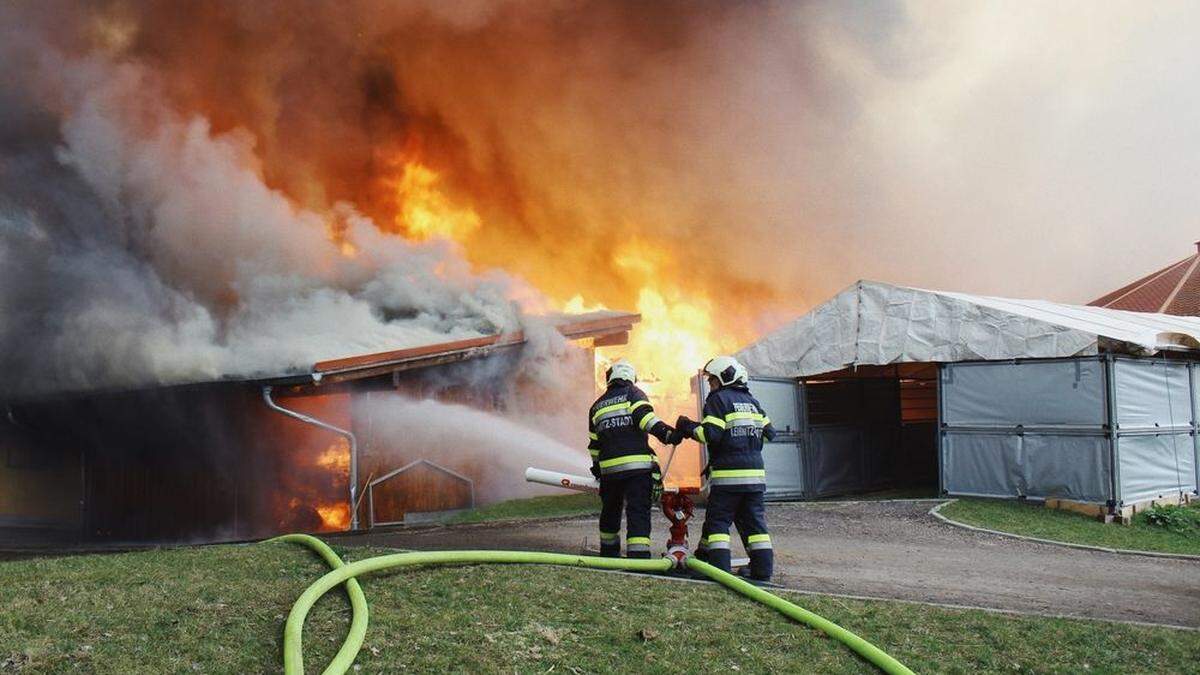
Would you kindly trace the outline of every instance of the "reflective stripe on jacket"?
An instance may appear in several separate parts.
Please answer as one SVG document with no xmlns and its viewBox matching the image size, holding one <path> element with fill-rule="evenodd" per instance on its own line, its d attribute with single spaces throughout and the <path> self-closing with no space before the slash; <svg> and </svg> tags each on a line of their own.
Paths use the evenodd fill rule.
<svg viewBox="0 0 1200 675">
<path fill-rule="evenodd" d="M 694 433 L 695 439 L 706 444 L 709 456 L 710 484 L 715 488 L 749 491 L 765 491 L 766 479 L 762 456 L 763 441 L 774 439 L 775 433 L 770 421 L 760 404 L 744 385 L 733 385 L 712 391 L 706 399 L 703 418 Z"/>
<path fill-rule="evenodd" d="M 669 427 L 656 415 L 648 398 L 638 387 L 622 380 L 615 380 L 589 410 L 589 450 L 594 466 L 602 477 L 626 476 L 651 471 L 656 468 L 656 457 L 648 444 L 647 435 L 653 434 L 665 443 L 670 433 Z"/>
</svg>

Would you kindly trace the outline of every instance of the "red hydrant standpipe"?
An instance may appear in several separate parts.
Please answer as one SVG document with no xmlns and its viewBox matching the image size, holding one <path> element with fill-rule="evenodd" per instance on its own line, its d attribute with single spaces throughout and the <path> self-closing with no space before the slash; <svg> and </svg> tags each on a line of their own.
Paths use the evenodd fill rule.
<svg viewBox="0 0 1200 675">
<path fill-rule="evenodd" d="M 693 515 L 694 505 L 689 495 L 680 489 L 680 491 L 664 492 L 661 499 L 661 507 L 664 514 L 670 522 L 670 534 L 667 544 L 666 556 L 674 560 L 676 567 L 682 569 L 688 556 L 689 547 L 687 539 L 688 533 L 688 522 Z"/>
</svg>

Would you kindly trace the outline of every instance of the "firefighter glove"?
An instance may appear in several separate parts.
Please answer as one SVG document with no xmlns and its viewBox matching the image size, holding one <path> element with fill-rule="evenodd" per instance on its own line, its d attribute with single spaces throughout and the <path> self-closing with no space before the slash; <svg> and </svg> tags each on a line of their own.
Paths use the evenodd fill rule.
<svg viewBox="0 0 1200 675">
<path fill-rule="evenodd" d="M 676 434 L 681 440 L 685 438 L 692 438 L 696 428 L 700 426 L 698 423 L 682 415 L 678 417 L 675 426 Z"/>
</svg>

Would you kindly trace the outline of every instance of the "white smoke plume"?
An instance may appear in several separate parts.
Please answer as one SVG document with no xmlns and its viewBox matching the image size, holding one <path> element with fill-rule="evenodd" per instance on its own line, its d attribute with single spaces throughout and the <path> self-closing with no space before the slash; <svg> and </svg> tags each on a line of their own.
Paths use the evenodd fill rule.
<svg viewBox="0 0 1200 675">
<path fill-rule="evenodd" d="M 524 470 L 530 466 L 579 475 L 587 475 L 591 460 L 581 444 L 567 445 L 552 431 L 472 408 L 429 400 L 416 400 L 397 395 L 372 396 L 363 409 L 373 421 L 372 438 L 384 440 L 372 449 L 367 460 L 385 469 L 402 466 L 413 461 L 425 459 L 465 475 L 475 477 L 475 495 L 478 502 L 485 503 L 544 494 L 562 494 L 560 489 L 524 482 Z M 387 447 L 386 439 L 395 439 L 395 447 Z"/>
</svg>

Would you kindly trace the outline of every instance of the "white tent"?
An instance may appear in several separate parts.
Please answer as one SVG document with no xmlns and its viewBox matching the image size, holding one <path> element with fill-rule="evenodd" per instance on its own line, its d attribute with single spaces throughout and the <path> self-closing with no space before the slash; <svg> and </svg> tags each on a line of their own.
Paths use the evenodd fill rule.
<svg viewBox="0 0 1200 675">
<path fill-rule="evenodd" d="M 1197 491 L 1200 438 L 1200 318 L 1153 314 L 926 290 L 862 281 L 737 354 L 753 376 L 752 385 L 772 417 L 789 415 L 796 425 L 769 457 L 789 481 L 776 489 L 779 494 L 816 496 L 887 486 L 909 466 L 935 459 L 938 485 L 948 494 L 1069 499 L 1115 506 Z"/>
<path fill-rule="evenodd" d="M 1146 356 L 1163 350 L 1200 349 L 1200 318 L 1143 313 L 1054 303 L 1040 300 L 1018 300 L 912 288 L 861 280 L 795 321 L 742 350 L 736 355 L 756 376 L 803 377 L 839 370 L 848 366 L 1068 357 L 1094 355 L 1106 350 Z"/>
</svg>

